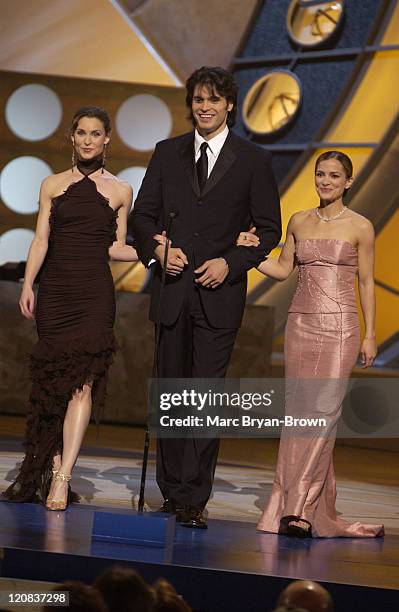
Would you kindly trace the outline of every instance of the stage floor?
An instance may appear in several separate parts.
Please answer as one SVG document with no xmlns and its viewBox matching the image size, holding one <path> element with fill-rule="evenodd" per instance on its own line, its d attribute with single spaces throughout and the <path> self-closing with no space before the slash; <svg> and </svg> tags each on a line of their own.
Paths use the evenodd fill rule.
<svg viewBox="0 0 399 612">
<path fill-rule="evenodd" d="M 73 489 L 81 495 L 82 503 L 107 507 L 134 508 L 138 493 L 141 468 L 141 448 L 144 438 L 143 429 L 137 428 L 105 425 L 101 427 L 100 438 L 96 438 L 95 426 L 90 426 L 85 445 L 73 473 Z M 336 447 L 334 457 L 338 496 L 337 503 L 338 512 L 347 520 L 384 524 L 388 535 L 399 535 L 399 453 L 388 452 L 358 448 Z M 212 496 L 207 506 L 210 518 L 256 523 L 271 491 L 278 445 L 278 440 L 262 440 L 226 439 L 222 441 Z M 26 419 L 19 417 L 0 417 L 0 430 L 5 433 L 0 437 L 0 493 L 17 475 L 17 466 L 22 457 L 21 438 Z M 162 500 L 155 479 L 154 454 L 151 450 L 146 491 L 146 500 L 150 508 L 154 510 L 160 506 Z"/>
<path fill-rule="evenodd" d="M 332 594 L 340 611 L 350 610 L 349 602 L 362 604 L 361 610 L 377 610 L 376 602 L 396 607 L 384 607 L 391 612 L 399 608 L 399 555 L 399 536 L 367 539 L 318 539 L 302 540 L 257 532 L 251 522 L 210 519 L 208 530 L 193 530 L 176 525 L 175 538 L 165 547 L 138 546 L 116 543 L 97 542 L 92 539 L 93 516 L 95 511 L 105 509 L 86 505 L 73 505 L 65 512 L 48 512 L 39 504 L 12 504 L 0 502 L 0 546 L 3 550 L 2 575 L 22 579 L 60 581 L 68 579 L 78 579 L 90 582 L 107 566 L 117 562 L 134 566 L 149 582 L 163 575 L 173 583 L 181 594 L 198 610 L 264 610 L 272 607 L 281 589 L 292 579 L 311 579 L 323 583 Z M 249 588 L 253 604 L 244 608 Z M 217 592 L 204 592 L 212 583 Z M 265 607 L 265 598 L 271 603 Z"/>
<path fill-rule="evenodd" d="M 96 510 L 130 513 L 137 497 L 141 467 L 140 445 L 144 431 L 138 429 L 104 426 L 98 442 L 92 427 L 73 475 L 73 487 L 81 496 L 81 504 L 71 506 L 65 513 L 49 513 L 41 505 L 0 503 L 0 546 L 3 550 L 2 576 L 24 579 L 59 581 L 72 578 L 90 581 L 107 566 L 115 562 L 131 564 L 150 582 L 159 576 L 167 577 L 197 610 L 265 610 L 273 608 L 279 592 L 291 579 L 305 578 L 320 581 L 331 591 L 340 612 L 352 611 L 355 604 L 370 612 L 379 609 L 382 601 L 389 612 L 399 609 L 399 488 L 397 483 L 398 457 L 396 453 L 337 447 L 335 457 L 338 488 L 338 510 L 345 519 L 385 524 L 387 536 L 376 539 L 323 539 L 301 540 L 257 532 L 255 523 L 271 490 L 277 447 L 276 440 L 223 440 L 213 493 L 209 505 L 209 527 L 206 531 L 186 529 L 177 525 L 173 545 L 163 548 L 94 542 L 91 537 L 93 515 Z M 22 456 L 21 437 L 24 419 L 9 420 L 8 428 L 0 440 L 0 491 L 13 481 Z M 154 456 L 151 452 L 145 498 L 150 508 L 156 509 L 161 501 L 155 478 Z"/>
</svg>

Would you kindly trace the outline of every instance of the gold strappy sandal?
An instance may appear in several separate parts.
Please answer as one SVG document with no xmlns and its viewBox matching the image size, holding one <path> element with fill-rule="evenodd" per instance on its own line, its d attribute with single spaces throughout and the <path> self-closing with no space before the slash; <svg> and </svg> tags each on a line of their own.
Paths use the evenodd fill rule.
<svg viewBox="0 0 399 612">
<path fill-rule="evenodd" d="M 53 498 L 51 499 L 47 498 L 46 503 L 46 508 L 53 511 L 63 511 L 67 508 L 68 504 L 69 492 L 69 482 L 71 479 L 71 475 L 66 475 L 62 473 L 57 470 L 53 470 L 53 481 L 57 482 L 61 481 L 68 484 L 67 495 L 65 500 L 58 500 Z"/>
<path fill-rule="evenodd" d="M 48 496 L 47 496 L 45 504 L 46 508 L 49 508 L 50 502 L 50 492 L 51 486 L 59 470 L 58 469 L 54 469 L 53 468 L 52 473 L 53 474 L 51 482 Z"/>
</svg>

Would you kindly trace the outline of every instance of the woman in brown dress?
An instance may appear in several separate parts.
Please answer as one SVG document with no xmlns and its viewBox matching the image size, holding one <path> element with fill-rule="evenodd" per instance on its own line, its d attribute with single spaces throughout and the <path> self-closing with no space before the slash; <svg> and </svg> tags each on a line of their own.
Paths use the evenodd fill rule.
<svg viewBox="0 0 399 612">
<path fill-rule="evenodd" d="M 288 224 L 286 240 L 278 260 L 270 258 L 258 267 L 261 272 L 277 280 L 285 280 L 297 265 L 299 271 L 297 288 L 289 310 L 284 342 L 286 389 L 285 406 L 286 414 L 296 418 L 326 418 L 327 426 L 324 430 L 284 427 L 281 435 L 277 466 L 272 492 L 258 525 L 258 530 L 301 537 L 371 537 L 383 535 L 383 526 L 356 522 L 351 524 L 338 517 L 335 509 L 336 489 L 332 455 L 335 441 L 337 425 L 348 379 L 360 353 L 364 368 L 371 366 L 377 353 L 375 335 L 375 298 L 373 272 L 374 262 L 374 232 L 372 224 L 363 216 L 347 208 L 343 202 L 343 194 L 352 184 L 352 164 L 348 156 L 338 151 L 329 151 L 320 155 L 315 165 L 315 184 L 320 201 L 319 206 L 293 214 Z M 358 277 L 361 303 L 365 326 L 365 336 L 361 344 L 355 290 L 355 278 Z M 238 244 L 245 245 L 252 241 L 251 232 L 240 233 Z"/>
<path fill-rule="evenodd" d="M 113 281 L 108 262 L 109 258 L 126 261 L 137 261 L 136 251 L 125 243 L 127 219 L 132 202 L 132 187 L 125 182 L 119 180 L 105 169 L 105 150 L 110 140 L 111 128 L 109 117 L 105 110 L 97 107 L 84 107 L 75 112 L 70 131 L 72 146 L 72 168 L 43 180 L 40 193 L 40 205 L 35 236 L 30 247 L 22 293 L 19 304 L 23 316 L 36 320 L 39 339 L 30 356 L 30 365 L 32 385 L 28 409 L 24 459 L 16 480 L 5 492 L 6 500 L 18 502 L 42 501 L 49 510 L 64 510 L 70 501 L 76 501 L 78 497 L 68 485 L 94 405 L 97 421 L 104 403 L 108 371 L 115 349 L 113 329 L 115 306 Z M 37 302 L 33 290 L 33 283 L 40 269 L 41 273 Z"/>
</svg>

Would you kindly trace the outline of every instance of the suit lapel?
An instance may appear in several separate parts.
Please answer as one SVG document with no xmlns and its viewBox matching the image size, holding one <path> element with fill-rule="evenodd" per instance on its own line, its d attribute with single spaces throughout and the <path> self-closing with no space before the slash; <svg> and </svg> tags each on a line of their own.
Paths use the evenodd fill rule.
<svg viewBox="0 0 399 612">
<path fill-rule="evenodd" d="M 215 165 L 205 185 L 203 192 L 200 195 L 200 192 L 195 164 L 194 143 L 194 131 L 190 136 L 187 143 L 183 145 L 180 151 L 181 160 L 192 187 L 197 196 L 202 195 L 206 195 L 219 181 L 224 175 L 236 159 L 236 155 L 231 145 L 234 137 L 230 131 L 221 151 Z"/>
<path fill-rule="evenodd" d="M 181 160 L 189 179 L 191 185 L 193 189 L 197 196 L 199 196 L 200 192 L 196 170 L 195 165 L 194 140 L 194 131 L 188 141 L 181 149 L 180 152 Z"/>
<path fill-rule="evenodd" d="M 203 191 L 201 195 L 203 196 L 207 194 L 219 181 L 224 175 L 236 159 L 236 155 L 233 150 L 231 146 L 232 136 L 230 131 L 229 134 L 220 152 L 215 165 L 206 183 Z"/>
</svg>

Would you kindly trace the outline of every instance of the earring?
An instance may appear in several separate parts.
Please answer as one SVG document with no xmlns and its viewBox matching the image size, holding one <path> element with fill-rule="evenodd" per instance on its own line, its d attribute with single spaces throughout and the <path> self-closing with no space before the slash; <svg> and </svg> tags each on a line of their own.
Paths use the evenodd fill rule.
<svg viewBox="0 0 399 612">
<path fill-rule="evenodd" d="M 101 173 L 104 174 L 104 170 L 106 163 L 106 144 L 104 144 L 103 152 L 102 157 L 102 168 Z"/>
<path fill-rule="evenodd" d="M 73 170 L 75 165 L 75 150 L 73 145 L 72 152 L 71 162 L 72 166 L 72 172 L 73 174 Z"/>
</svg>

